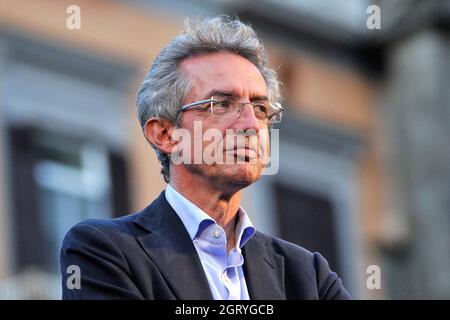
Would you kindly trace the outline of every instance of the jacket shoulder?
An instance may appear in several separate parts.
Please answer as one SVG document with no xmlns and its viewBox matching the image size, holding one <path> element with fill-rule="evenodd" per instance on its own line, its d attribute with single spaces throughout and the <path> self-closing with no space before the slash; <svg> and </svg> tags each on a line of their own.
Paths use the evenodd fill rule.
<svg viewBox="0 0 450 320">
<path fill-rule="evenodd" d="M 314 258 L 314 253 L 301 246 L 279 238 L 271 236 L 261 232 L 257 231 L 255 235 L 264 241 L 269 248 L 275 252 L 282 255 L 284 258 L 288 258 L 293 257 L 291 258 L 301 259 L 305 261 L 312 261 Z"/>
<path fill-rule="evenodd" d="M 296 293 L 299 287 L 309 288 L 308 297 L 313 291 L 313 296 L 318 299 L 348 299 L 351 297 L 343 286 L 341 280 L 335 272 L 331 270 L 327 261 L 319 252 L 312 252 L 303 247 L 276 237 L 270 236 L 258 231 L 255 235 L 261 239 L 266 243 L 268 250 L 283 257 L 284 259 L 284 264 L 287 290 Z"/>
<path fill-rule="evenodd" d="M 129 229 L 136 217 L 139 213 L 128 215 L 116 218 L 88 219 L 82 221 L 78 223 L 69 230 L 69 232 L 80 230 L 87 230 L 85 229 L 97 230 L 101 232 L 109 235 L 114 233 L 118 233 L 129 232 Z"/>
<path fill-rule="evenodd" d="M 63 299 L 142 299 L 142 296 L 134 281 L 133 269 L 126 255 L 134 249 L 134 243 L 131 228 L 133 217 L 127 216 L 119 219 L 88 219 L 77 224 L 67 232 L 62 243 L 60 255 L 60 265 L 62 277 L 62 285 Z M 77 266 L 81 276 L 81 290 L 72 290 L 66 284 L 70 275 L 67 271 L 69 266 Z"/>
</svg>

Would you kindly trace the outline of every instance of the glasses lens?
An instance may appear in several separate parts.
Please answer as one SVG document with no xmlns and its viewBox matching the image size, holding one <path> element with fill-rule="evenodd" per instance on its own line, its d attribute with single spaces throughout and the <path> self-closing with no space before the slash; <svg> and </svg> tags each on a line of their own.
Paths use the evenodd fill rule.
<svg viewBox="0 0 450 320">
<path fill-rule="evenodd" d="M 268 121 L 269 109 L 269 104 L 263 101 L 259 102 L 260 101 L 256 101 L 252 103 L 252 104 L 255 116 L 258 120 L 263 121 Z"/>
<path fill-rule="evenodd" d="M 228 100 L 230 99 L 224 99 L 216 98 L 212 103 L 212 110 L 213 114 L 218 115 L 225 115 L 230 113 L 231 110 L 232 112 L 233 106 L 233 105 L 231 101 Z"/>
<path fill-rule="evenodd" d="M 237 100 L 230 97 L 213 97 L 212 106 L 212 113 L 215 115 L 225 117 L 238 117 L 243 108 L 246 103 L 239 103 Z M 282 108 L 279 104 L 272 106 L 266 101 L 253 101 L 251 104 L 253 108 L 254 114 L 258 121 L 273 123 L 277 123 L 281 121 L 282 112 Z"/>
</svg>

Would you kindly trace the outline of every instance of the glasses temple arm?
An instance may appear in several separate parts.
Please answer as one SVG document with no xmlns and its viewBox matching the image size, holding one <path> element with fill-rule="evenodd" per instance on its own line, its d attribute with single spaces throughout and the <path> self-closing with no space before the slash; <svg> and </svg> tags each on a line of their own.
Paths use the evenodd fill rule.
<svg viewBox="0 0 450 320">
<path fill-rule="evenodd" d="M 183 111 L 191 107 L 198 105 L 212 102 L 214 100 L 211 98 L 209 99 L 203 100 L 194 102 L 183 106 L 180 109 L 180 111 Z"/>
</svg>

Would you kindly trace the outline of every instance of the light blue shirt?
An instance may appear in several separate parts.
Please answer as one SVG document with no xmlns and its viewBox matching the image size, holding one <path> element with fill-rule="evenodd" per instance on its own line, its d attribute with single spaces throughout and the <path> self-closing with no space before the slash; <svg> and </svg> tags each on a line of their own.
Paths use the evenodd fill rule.
<svg viewBox="0 0 450 320">
<path fill-rule="evenodd" d="M 238 214 L 238 219 L 235 230 L 237 246 L 227 254 L 226 245 L 227 241 L 225 231 L 206 213 L 178 192 L 168 184 L 165 193 L 166 199 L 181 219 L 191 238 L 198 254 L 207 278 L 211 292 L 215 300 L 249 300 L 249 296 L 243 270 L 244 258 L 242 254 L 242 249 L 245 244 L 255 233 L 255 229 L 245 211 L 240 207 Z"/>
</svg>

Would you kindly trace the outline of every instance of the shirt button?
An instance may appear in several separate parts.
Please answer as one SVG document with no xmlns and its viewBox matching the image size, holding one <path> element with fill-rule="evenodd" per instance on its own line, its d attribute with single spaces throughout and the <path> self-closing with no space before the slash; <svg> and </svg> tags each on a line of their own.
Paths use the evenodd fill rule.
<svg viewBox="0 0 450 320">
<path fill-rule="evenodd" d="M 213 234 L 215 238 L 219 238 L 220 236 L 220 231 L 219 230 L 215 230 L 213 233 Z"/>
</svg>

